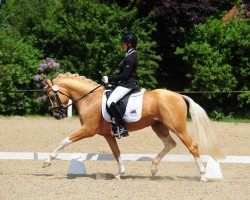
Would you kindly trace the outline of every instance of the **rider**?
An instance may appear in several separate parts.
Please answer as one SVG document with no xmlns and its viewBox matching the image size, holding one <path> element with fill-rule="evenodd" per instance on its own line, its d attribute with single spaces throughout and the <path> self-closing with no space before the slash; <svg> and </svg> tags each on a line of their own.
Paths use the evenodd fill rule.
<svg viewBox="0 0 250 200">
<path fill-rule="evenodd" d="M 117 125 L 117 131 L 114 136 L 128 136 L 128 131 L 125 123 L 121 115 L 118 106 L 115 104 L 133 89 L 137 87 L 136 77 L 137 79 L 136 71 L 138 60 L 138 58 L 136 48 L 138 41 L 137 36 L 133 33 L 128 33 L 122 37 L 121 43 L 123 48 L 126 53 L 124 58 L 120 64 L 120 70 L 119 74 L 115 75 L 105 76 L 101 80 L 106 84 L 112 81 L 116 82 L 116 87 L 110 96 L 107 101 L 107 105 L 109 110 L 114 118 Z"/>
</svg>

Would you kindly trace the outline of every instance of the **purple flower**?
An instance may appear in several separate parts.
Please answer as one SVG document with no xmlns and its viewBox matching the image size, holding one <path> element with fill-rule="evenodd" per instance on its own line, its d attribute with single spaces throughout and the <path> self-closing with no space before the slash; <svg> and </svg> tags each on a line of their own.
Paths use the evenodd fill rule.
<svg viewBox="0 0 250 200">
<path fill-rule="evenodd" d="M 46 85 L 45 80 L 48 77 L 52 76 L 56 73 L 57 69 L 60 65 L 60 64 L 56 62 L 52 59 L 50 58 L 46 58 L 46 60 L 45 58 L 39 66 L 39 71 L 41 72 L 35 75 L 35 80 L 39 82 L 39 87 L 45 86 Z"/>
<path fill-rule="evenodd" d="M 56 67 L 55 68 L 60 66 L 59 63 L 53 62 L 52 63 L 52 67 Z"/>
<path fill-rule="evenodd" d="M 37 81 L 41 79 L 42 75 L 41 74 L 37 74 L 36 73 L 35 78 Z"/>
<path fill-rule="evenodd" d="M 44 79 L 41 83 L 44 85 L 46 85 L 46 83 Z"/>
<path fill-rule="evenodd" d="M 42 64 L 39 65 L 39 67 L 40 71 L 44 71 L 44 70 L 47 65 L 47 64 L 42 63 Z"/>
<path fill-rule="evenodd" d="M 43 96 L 38 97 L 38 100 L 42 101 L 46 101 L 47 97 L 47 95 L 43 95 Z"/>
<path fill-rule="evenodd" d="M 42 98 L 43 101 L 46 101 L 47 97 L 47 95 L 43 95 Z"/>
</svg>

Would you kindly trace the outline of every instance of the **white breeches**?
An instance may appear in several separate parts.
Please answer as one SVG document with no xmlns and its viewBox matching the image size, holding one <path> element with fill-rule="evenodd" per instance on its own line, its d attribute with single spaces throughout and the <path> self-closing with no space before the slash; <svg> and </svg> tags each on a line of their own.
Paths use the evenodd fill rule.
<svg viewBox="0 0 250 200">
<path fill-rule="evenodd" d="M 107 101 L 107 105 L 109 108 L 112 102 L 116 103 L 128 93 L 133 89 L 129 88 L 126 88 L 121 86 L 117 86 L 110 96 Z"/>
</svg>

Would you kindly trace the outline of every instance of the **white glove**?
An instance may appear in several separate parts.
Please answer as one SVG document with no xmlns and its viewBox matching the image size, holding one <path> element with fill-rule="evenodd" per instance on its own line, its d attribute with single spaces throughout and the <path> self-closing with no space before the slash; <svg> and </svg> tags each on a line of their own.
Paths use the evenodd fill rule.
<svg viewBox="0 0 250 200">
<path fill-rule="evenodd" d="M 103 76 L 102 78 L 102 82 L 106 84 L 108 83 L 108 77 L 107 76 Z"/>
</svg>

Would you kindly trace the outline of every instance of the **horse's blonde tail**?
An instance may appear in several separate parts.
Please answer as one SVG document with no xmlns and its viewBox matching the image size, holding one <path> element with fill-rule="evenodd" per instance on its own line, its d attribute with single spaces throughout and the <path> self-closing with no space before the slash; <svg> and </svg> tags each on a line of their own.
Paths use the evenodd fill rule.
<svg viewBox="0 0 250 200">
<path fill-rule="evenodd" d="M 214 158 L 218 160 L 218 159 L 222 159 L 225 157 L 224 154 L 220 148 L 216 138 L 216 136 L 214 132 L 210 123 L 210 120 L 205 110 L 198 104 L 193 101 L 190 97 L 183 95 L 182 95 L 184 99 L 188 101 L 189 103 L 189 111 L 192 119 L 195 125 L 196 133 L 199 137 L 200 144 L 202 149 L 208 154 Z"/>
</svg>

